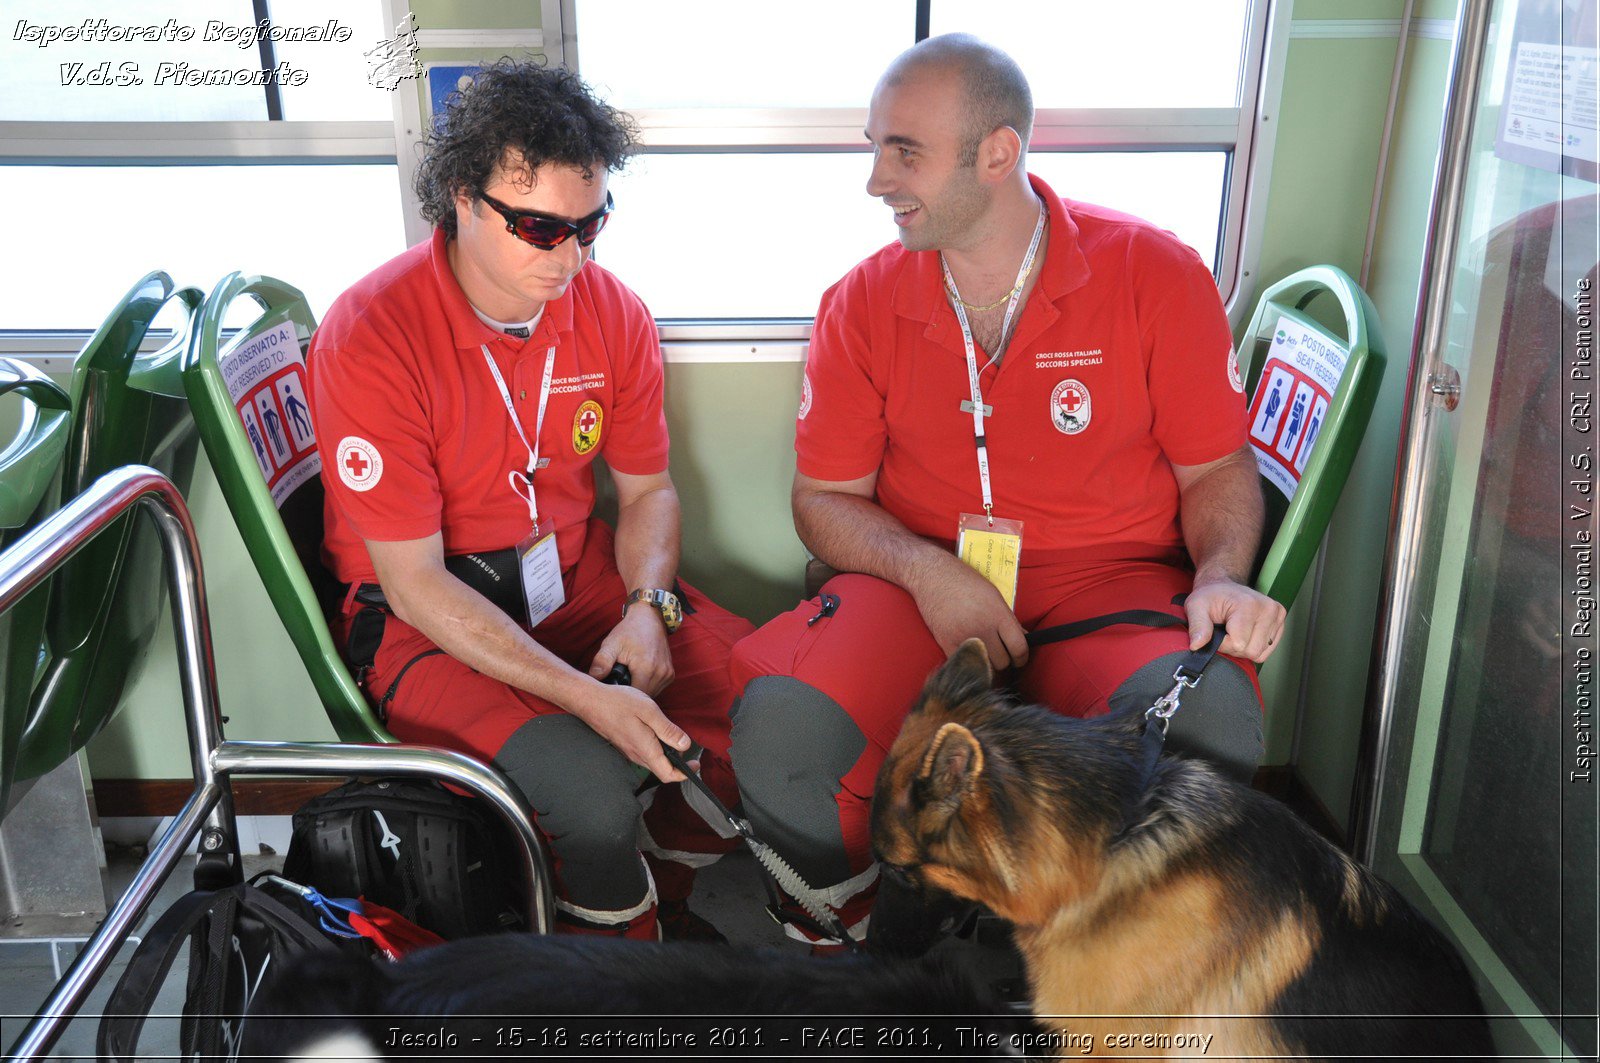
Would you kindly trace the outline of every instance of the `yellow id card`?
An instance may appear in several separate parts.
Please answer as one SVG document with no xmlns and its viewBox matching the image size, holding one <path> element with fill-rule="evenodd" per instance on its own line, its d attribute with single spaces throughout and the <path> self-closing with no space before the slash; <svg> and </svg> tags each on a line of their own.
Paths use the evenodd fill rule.
<svg viewBox="0 0 1600 1063">
<path fill-rule="evenodd" d="M 961 560 L 981 574 L 999 590 L 1008 607 L 1014 609 L 1018 578 L 1022 537 L 1022 522 L 995 518 L 992 523 L 985 515 L 961 514 L 956 549 Z"/>
</svg>

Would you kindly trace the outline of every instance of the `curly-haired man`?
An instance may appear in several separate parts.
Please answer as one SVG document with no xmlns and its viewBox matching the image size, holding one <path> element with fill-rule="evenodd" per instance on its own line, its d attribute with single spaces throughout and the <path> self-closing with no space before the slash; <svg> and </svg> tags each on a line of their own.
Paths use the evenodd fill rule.
<svg viewBox="0 0 1600 1063">
<path fill-rule="evenodd" d="M 366 276 L 335 302 L 314 338 L 310 362 L 314 421 L 334 468 L 327 480 L 325 557 L 347 590 L 338 629 L 366 691 L 401 740 L 450 746 L 495 763 L 525 792 L 557 859 L 558 918 L 563 929 L 648 937 L 665 936 L 709 936 L 715 933 L 685 907 L 695 868 L 732 846 L 690 804 L 658 741 L 686 750 L 698 743 L 702 776 L 729 802 L 736 794 L 728 759 L 729 649 L 751 626 L 676 581 L 681 512 L 668 467 L 661 356 L 652 318 L 636 295 L 588 258 L 613 205 L 607 179 L 635 147 L 632 125 L 568 72 L 504 59 L 481 71 L 428 135 L 415 184 L 434 235 Z M 594 517 L 594 459 L 602 455 L 613 475 L 619 504 L 615 531 Z M 641 817 L 638 765 L 662 780 Z M 603 684 L 615 663 L 628 666 L 633 686 Z"/>
</svg>

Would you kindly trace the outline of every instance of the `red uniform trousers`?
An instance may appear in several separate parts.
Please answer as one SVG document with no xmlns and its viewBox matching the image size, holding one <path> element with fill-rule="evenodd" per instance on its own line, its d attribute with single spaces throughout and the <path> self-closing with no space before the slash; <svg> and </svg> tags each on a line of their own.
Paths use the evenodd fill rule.
<svg viewBox="0 0 1600 1063">
<path fill-rule="evenodd" d="M 553 704 L 477 672 L 441 651 L 423 635 L 391 614 L 386 616 L 383 637 L 362 685 L 374 704 L 387 695 L 385 724 L 401 741 L 449 747 L 491 763 L 513 733 L 535 717 L 565 712 Z M 734 643 L 753 631 L 753 624 L 719 607 L 691 586 L 679 583 L 686 614 L 681 628 L 668 639 L 676 678 L 655 700 L 665 714 L 703 748 L 700 774 L 721 799 L 732 806 L 738 797 L 729 758 L 729 656 Z M 581 671 L 587 671 L 602 641 L 619 620 L 627 591 L 615 565 L 612 529 L 591 518 L 580 559 L 563 574 L 566 603 L 531 632 L 540 645 Z M 645 853 L 660 897 L 679 901 L 689 895 L 696 866 L 732 849 L 738 839 L 725 837 L 687 803 L 679 785 L 657 787 L 645 813 L 645 826 L 656 851 Z M 628 935 L 655 939 L 654 905 L 646 916 L 630 920 Z M 338 635 L 343 642 L 359 605 L 348 602 Z M 556 884 L 558 899 L 565 893 L 556 843 Z"/>
<path fill-rule="evenodd" d="M 848 574 L 829 580 L 822 592 L 840 598 L 836 613 L 821 617 L 820 597 L 770 621 L 735 647 L 731 666 L 734 690 L 745 692 L 735 718 L 732 757 L 739 769 L 746 813 L 762 831 L 764 814 L 783 816 L 783 795 L 751 793 L 752 758 L 773 755 L 770 741 L 748 742 L 743 735 L 760 727 L 746 715 L 763 709 L 746 686 L 761 676 L 788 676 L 816 689 L 844 710 L 866 739 L 863 753 L 839 779 L 834 797 L 849 875 L 848 882 L 810 882 L 826 892 L 847 926 L 857 928 L 869 913 L 876 886 L 871 849 L 869 806 L 879 768 L 928 675 L 945 659 L 907 591 L 871 576 Z M 1026 567 L 1020 577 L 1015 613 L 1025 629 L 1032 630 L 1140 608 L 1185 617 L 1179 600 L 1191 590 L 1193 575 L 1176 553 L 1160 560 L 1074 560 Z M 1067 641 L 1039 646 L 1012 680 L 1022 697 L 1074 717 L 1103 715 L 1128 678 L 1159 657 L 1188 651 L 1187 627 L 1149 627 L 1119 624 Z M 1258 710 L 1262 700 L 1253 663 L 1224 657 L 1249 678 L 1234 680 L 1236 691 L 1252 691 Z M 803 738 L 796 736 L 786 758 L 806 757 Z M 805 871 L 805 853 L 785 853 Z M 1163 689 L 1171 686 L 1169 666 Z"/>
</svg>

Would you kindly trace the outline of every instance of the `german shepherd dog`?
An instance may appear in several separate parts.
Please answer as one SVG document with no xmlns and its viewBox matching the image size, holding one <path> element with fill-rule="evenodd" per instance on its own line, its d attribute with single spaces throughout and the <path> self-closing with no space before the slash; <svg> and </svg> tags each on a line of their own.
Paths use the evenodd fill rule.
<svg viewBox="0 0 1600 1063">
<path fill-rule="evenodd" d="M 463 939 L 420 951 L 393 965 L 343 953 L 305 955 L 285 965 L 257 997 L 243 1025 L 241 1059 L 357 1059 L 573 1056 L 800 1059 L 820 1056 L 877 1058 L 1022 1057 L 1044 1037 L 1035 1025 L 933 958 L 911 962 L 856 956 L 814 958 L 782 950 L 699 943 L 648 943 L 594 937 L 505 934 Z"/>
<path fill-rule="evenodd" d="M 1282 804 L 1221 776 L 1203 763 L 1164 755 L 1145 779 L 1142 714 L 1118 713 L 1088 721 L 1061 717 L 1040 707 L 1016 705 L 995 689 L 983 643 L 970 639 L 931 677 L 880 770 L 873 805 L 873 841 L 885 878 L 979 902 L 1012 923 L 1025 964 L 1035 1015 L 1079 1051 L 1142 1057 L 1159 1054 L 1272 1057 L 1450 1058 L 1494 1055 L 1480 999 L 1455 949 L 1397 891 L 1308 828 Z"/>
</svg>

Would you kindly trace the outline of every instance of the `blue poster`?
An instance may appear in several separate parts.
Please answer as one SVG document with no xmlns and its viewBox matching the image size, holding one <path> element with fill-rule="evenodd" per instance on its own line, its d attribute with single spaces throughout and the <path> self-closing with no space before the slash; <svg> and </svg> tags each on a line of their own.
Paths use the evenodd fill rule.
<svg viewBox="0 0 1600 1063">
<path fill-rule="evenodd" d="M 479 65 L 435 64 L 426 64 L 430 116 L 441 114 L 445 108 L 448 97 L 470 83 L 471 79 L 479 69 Z"/>
</svg>

